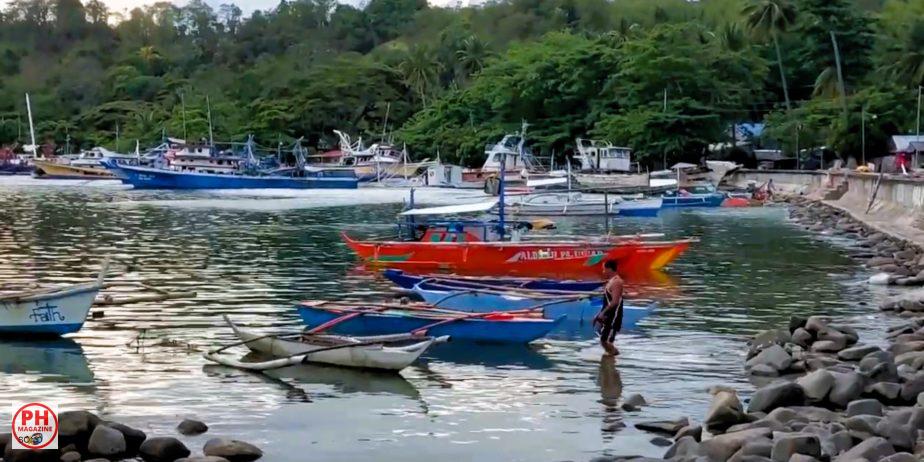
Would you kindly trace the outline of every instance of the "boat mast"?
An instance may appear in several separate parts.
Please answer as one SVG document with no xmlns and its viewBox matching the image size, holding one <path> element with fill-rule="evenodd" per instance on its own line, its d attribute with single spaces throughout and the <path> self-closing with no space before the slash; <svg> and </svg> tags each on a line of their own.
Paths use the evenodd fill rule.
<svg viewBox="0 0 924 462">
<path fill-rule="evenodd" d="M 209 133 L 209 144 L 214 146 L 213 133 L 212 117 L 211 115 L 209 95 L 206 95 L 207 110 L 207 114 Z"/>
<path fill-rule="evenodd" d="M 29 122 L 30 134 L 32 146 L 33 157 L 37 158 L 39 157 L 35 138 L 34 128 L 31 107 L 30 99 L 28 93 L 26 93 L 25 98 L 26 98 L 27 110 Z"/>
<path fill-rule="evenodd" d="M 181 105 L 182 120 L 184 136 L 184 142 L 188 144 L 188 135 L 186 122 L 185 101 L 184 93 L 180 93 Z"/>
</svg>

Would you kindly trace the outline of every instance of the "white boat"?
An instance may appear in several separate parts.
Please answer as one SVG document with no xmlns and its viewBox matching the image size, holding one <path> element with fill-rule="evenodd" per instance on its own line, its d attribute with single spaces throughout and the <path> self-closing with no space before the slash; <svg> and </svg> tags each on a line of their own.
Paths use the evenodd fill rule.
<svg viewBox="0 0 924 462">
<path fill-rule="evenodd" d="M 610 215 L 629 216 L 656 216 L 661 208 L 661 199 L 657 198 L 630 200 L 616 195 L 583 194 L 579 192 L 562 192 L 560 193 L 545 193 L 514 197 L 506 203 L 508 213 L 513 215 L 528 216 Z"/>
<path fill-rule="evenodd" d="M 0 293 L 0 334 L 31 335 L 37 334 L 54 335 L 61 335 L 76 332 L 81 328 L 99 291 L 102 287 L 107 265 L 105 265 L 96 282 L 74 285 L 68 287 L 25 291 Z"/>
<path fill-rule="evenodd" d="M 303 334 L 287 337 L 267 336 L 241 329 L 226 317 L 226 321 L 240 340 L 253 351 L 281 358 L 277 360 L 260 363 L 250 363 L 234 360 L 212 352 L 205 354 L 205 358 L 226 366 L 255 370 L 265 370 L 297 364 L 303 361 L 340 366 L 360 368 L 399 371 L 413 363 L 434 343 L 448 340 L 444 337 L 423 337 L 406 334 L 363 337 L 317 334 Z M 385 346 L 399 342 L 410 343 L 404 346 Z"/>
</svg>

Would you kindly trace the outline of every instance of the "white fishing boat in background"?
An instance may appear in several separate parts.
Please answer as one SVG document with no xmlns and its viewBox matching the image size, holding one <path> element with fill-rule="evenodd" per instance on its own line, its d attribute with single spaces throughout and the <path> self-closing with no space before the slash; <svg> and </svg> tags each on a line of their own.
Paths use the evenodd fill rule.
<svg viewBox="0 0 924 462">
<path fill-rule="evenodd" d="M 637 199 L 626 199 L 618 195 L 586 194 L 579 192 L 553 192 L 510 197 L 507 203 L 506 212 L 514 216 L 601 216 L 605 215 L 626 216 L 656 216 L 660 211 L 662 203 L 661 198 Z"/>
</svg>

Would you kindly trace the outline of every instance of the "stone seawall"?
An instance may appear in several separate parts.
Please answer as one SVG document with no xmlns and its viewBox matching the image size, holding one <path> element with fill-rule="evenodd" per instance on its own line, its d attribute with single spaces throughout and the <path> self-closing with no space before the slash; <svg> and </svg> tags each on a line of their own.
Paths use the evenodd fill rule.
<svg viewBox="0 0 924 462">
<path fill-rule="evenodd" d="M 879 231 L 924 248 L 924 180 L 894 175 L 884 175 L 881 180 L 879 174 L 847 172 L 824 172 L 743 170 L 732 174 L 727 178 L 730 184 L 743 187 L 751 180 L 761 184 L 772 179 L 778 193 L 803 196 L 819 201 L 848 213 L 854 218 Z M 878 182 L 880 184 L 871 207 L 870 202 Z"/>
</svg>

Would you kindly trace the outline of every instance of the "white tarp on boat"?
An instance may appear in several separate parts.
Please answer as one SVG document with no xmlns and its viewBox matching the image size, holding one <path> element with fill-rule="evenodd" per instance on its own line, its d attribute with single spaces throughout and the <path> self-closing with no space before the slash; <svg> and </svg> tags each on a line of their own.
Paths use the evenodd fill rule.
<svg viewBox="0 0 924 462">
<path fill-rule="evenodd" d="M 403 212 L 399 215 L 406 216 L 431 215 L 446 215 L 466 213 L 486 212 L 493 208 L 498 202 L 496 199 L 491 201 L 469 204 L 445 206 L 419 209 L 414 209 Z"/>
<path fill-rule="evenodd" d="M 567 178 L 547 178 L 545 179 L 528 180 L 526 184 L 528 188 L 529 187 L 534 187 L 545 186 L 549 185 L 564 184 L 568 182 Z"/>
</svg>

